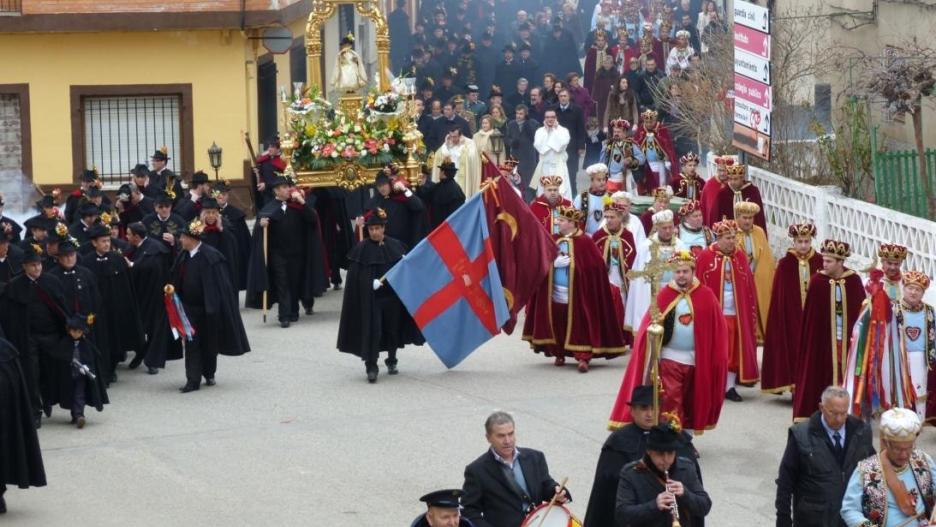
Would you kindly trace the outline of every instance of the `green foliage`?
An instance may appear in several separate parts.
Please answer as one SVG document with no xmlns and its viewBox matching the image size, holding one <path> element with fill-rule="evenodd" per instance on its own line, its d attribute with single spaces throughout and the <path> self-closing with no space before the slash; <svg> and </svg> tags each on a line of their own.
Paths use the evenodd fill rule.
<svg viewBox="0 0 936 527">
<path fill-rule="evenodd" d="M 839 124 L 831 135 L 817 120 L 812 122 L 811 129 L 817 135 L 820 154 L 825 162 L 830 175 L 846 196 L 861 198 L 867 193 L 873 182 L 871 137 L 867 102 L 856 98 L 849 98 L 848 102 L 839 109 L 840 117 Z"/>
</svg>

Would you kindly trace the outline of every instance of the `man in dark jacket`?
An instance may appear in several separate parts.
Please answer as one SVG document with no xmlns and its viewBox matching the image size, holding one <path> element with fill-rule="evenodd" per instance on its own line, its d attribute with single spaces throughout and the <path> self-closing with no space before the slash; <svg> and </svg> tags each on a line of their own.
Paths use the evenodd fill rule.
<svg viewBox="0 0 936 527">
<path fill-rule="evenodd" d="M 513 44 L 509 44 L 504 47 L 503 52 L 504 60 L 496 66 L 493 84 L 500 87 L 502 91 L 508 95 L 516 93 L 516 85 L 521 73 L 519 65 L 514 61 L 514 48 Z"/>
<path fill-rule="evenodd" d="M 474 527 L 474 523 L 461 516 L 460 498 L 463 494 L 462 489 L 448 489 L 432 492 L 421 497 L 419 500 L 427 504 L 428 511 L 415 519 L 410 527 Z"/>
<path fill-rule="evenodd" d="M 617 491 L 622 468 L 628 464 L 642 459 L 645 455 L 648 436 L 654 423 L 653 400 L 653 388 L 649 385 L 635 387 L 628 403 L 631 408 L 632 423 L 616 430 L 609 435 L 601 450 L 584 523 L 585 527 L 614 526 Z M 677 451 L 677 455 L 692 461 L 701 481 L 701 472 L 689 433 L 682 432 L 683 446 Z"/>
<path fill-rule="evenodd" d="M 572 195 L 577 195 L 576 177 L 581 157 L 585 155 L 586 136 L 583 110 L 571 102 L 571 93 L 564 88 L 558 95 L 558 104 L 555 108 L 558 123 L 569 131 L 570 139 L 567 149 L 568 158 L 567 165 Z"/>
<path fill-rule="evenodd" d="M 571 497 L 566 489 L 562 489 L 550 475 L 544 454 L 539 451 L 525 448 L 521 449 L 516 446 L 515 427 L 512 416 L 505 412 L 493 412 L 485 422 L 486 436 L 491 448 L 466 467 L 463 501 L 465 516 L 478 527 L 518 527 L 530 509 L 556 497 L 556 502 L 561 504 L 570 501 Z"/>
<path fill-rule="evenodd" d="M 128 225 L 127 237 L 132 249 L 125 255 L 131 262 L 131 277 L 146 338 L 146 348 L 137 353 L 128 368 L 133 369 L 145 362 L 147 374 L 154 375 L 158 373 L 158 368 L 164 368 L 167 358 L 179 359 L 181 356 L 170 357 L 172 335 L 171 335 L 164 303 L 164 286 L 169 280 L 169 270 L 173 261 L 172 252 L 162 243 L 156 239 L 147 236 L 146 227 L 140 222 Z"/>
<path fill-rule="evenodd" d="M 524 201 L 529 202 L 535 198 L 535 191 L 529 187 L 532 176 L 538 162 L 538 153 L 533 145 L 536 130 L 542 125 L 539 121 L 529 118 L 527 106 L 522 104 L 515 107 L 515 119 L 507 123 L 504 142 L 507 147 L 508 155 L 514 158 L 518 161 L 517 169 L 521 179 L 520 187 L 524 191 Z"/>
<path fill-rule="evenodd" d="M 831 385 L 823 391 L 819 410 L 806 421 L 795 424 L 789 430 L 787 445 L 780 465 L 775 503 L 778 527 L 845 527 L 839 515 L 843 496 L 847 483 L 858 462 L 874 454 L 871 427 L 857 417 L 848 415 L 850 397 L 847 390 Z"/>
<path fill-rule="evenodd" d="M 647 108 L 651 108 L 655 106 L 655 99 L 654 95 L 657 90 L 656 87 L 666 76 L 656 63 L 654 58 L 648 57 L 645 64 L 645 70 L 641 73 L 639 85 L 636 88 L 637 99 L 641 109 Z"/>
<path fill-rule="evenodd" d="M 682 431 L 678 421 L 669 421 L 651 428 L 647 440 L 646 453 L 642 459 L 628 464 L 622 469 L 616 499 L 616 525 L 626 525 L 630 527 L 671 527 L 675 512 L 678 516 L 684 525 L 700 525 L 712 507 L 712 501 L 704 489 L 691 460 L 677 456 L 677 451 L 684 447 Z"/>
</svg>

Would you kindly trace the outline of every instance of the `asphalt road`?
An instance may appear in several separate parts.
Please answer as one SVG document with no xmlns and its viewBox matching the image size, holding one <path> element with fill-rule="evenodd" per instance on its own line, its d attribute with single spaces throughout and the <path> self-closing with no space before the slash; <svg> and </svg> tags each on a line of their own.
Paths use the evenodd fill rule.
<svg viewBox="0 0 936 527">
<path fill-rule="evenodd" d="M 482 421 L 497 408 L 515 413 L 519 444 L 545 451 L 554 478 L 570 477 L 574 513 L 584 516 L 598 453 L 607 433 L 604 426 L 627 360 L 597 361 L 588 374 L 579 374 L 572 364 L 558 369 L 542 356 L 532 354 L 518 336 L 496 337 L 455 369 L 448 372 L 427 347 L 403 350 L 398 377 L 381 376 L 376 385 L 366 384 L 362 362 L 335 350 L 340 294 L 330 292 L 317 304 L 317 313 L 284 330 L 272 322 L 262 325 L 258 311 L 245 311 L 244 317 L 254 352 L 240 358 L 220 358 L 217 386 L 182 396 L 176 389 L 184 383 L 183 365 L 178 360 L 157 376 L 122 369 L 104 413 L 88 412 L 89 426 L 79 431 L 68 424 L 68 411 L 57 410 L 40 431 L 49 483 L 48 487 L 7 492 L 9 511 L 0 524 L 26 526 L 307 525 L 323 523 L 334 526 L 407 526 L 423 508 L 417 497 L 430 490 L 462 486 L 463 467 L 486 449 Z M 726 403 L 718 428 L 697 438 L 705 481 L 714 501 L 709 526 L 744 527 L 772 525 L 776 472 L 791 414 L 790 398 L 764 395 L 753 389 L 742 389 L 745 403 Z M 933 434 L 928 431 L 924 445 L 932 452 Z"/>
</svg>

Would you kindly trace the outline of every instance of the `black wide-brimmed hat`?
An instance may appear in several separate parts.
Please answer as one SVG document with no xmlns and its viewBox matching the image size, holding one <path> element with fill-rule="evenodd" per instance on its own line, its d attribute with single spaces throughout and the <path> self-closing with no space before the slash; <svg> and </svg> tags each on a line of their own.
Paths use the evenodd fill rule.
<svg viewBox="0 0 936 527">
<path fill-rule="evenodd" d="M 99 176 L 96 170 L 91 169 L 89 170 L 85 170 L 82 172 L 81 179 L 86 182 L 93 182 L 98 180 Z"/>
<path fill-rule="evenodd" d="M 154 200 L 155 205 L 172 205 L 174 201 L 173 197 L 164 191 L 160 191 L 157 195 Z"/>
<path fill-rule="evenodd" d="M 44 255 L 44 250 L 42 246 L 36 243 L 28 243 L 24 248 L 23 263 L 32 263 L 41 262 Z"/>
<path fill-rule="evenodd" d="M 131 175 L 139 177 L 148 176 L 149 172 L 147 165 L 143 164 L 136 164 L 133 169 L 130 170 Z"/>
<path fill-rule="evenodd" d="M 86 333 L 89 329 L 88 322 L 88 316 L 80 314 L 76 314 L 68 317 L 66 323 L 66 328 L 69 329 L 79 330 Z"/>
<path fill-rule="evenodd" d="M 634 388 L 630 400 L 627 404 L 630 406 L 653 406 L 653 387 L 649 385 L 642 385 Z"/>
<path fill-rule="evenodd" d="M 90 216 L 96 216 L 100 214 L 100 208 L 96 205 L 94 203 L 86 202 L 79 207 L 78 212 L 78 216 L 82 218 Z"/>
<path fill-rule="evenodd" d="M 678 450 L 684 446 L 682 435 L 678 429 L 669 423 L 653 426 L 649 432 L 647 439 L 646 449 L 661 452 L 670 452 Z"/>
<path fill-rule="evenodd" d="M 365 219 L 365 226 L 378 225 L 387 225 L 387 215 L 385 211 L 381 208 L 376 208 L 375 210 L 369 211 Z"/>
<path fill-rule="evenodd" d="M 111 237 L 111 233 L 110 228 L 102 223 L 96 223 L 89 228 L 86 232 L 88 238 L 92 240 L 104 237 Z"/>
<path fill-rule="evenodd" d="M 36 202 L 36 206 L 40 211 L 44 209 L 51 208 L 55 207 L 54 197 L 50 194 L 48 194 L 43 196 Z"/>
<path fill-rule="evenodd" d="M 47 229 L 47 239 L 50 241 L 57 242 L 61 243 L 69 239 L 69 231 L 67 226 L 63 223 L 57 222 L 51 228 Z"/>
<path fill-rule="evenodd" d="M 63 256 L 72 254 L 78 252 L 78 246 L 73 239 L 70 238 L 60 243 L 58 250 L 58 256 Z"/>
<path fill-rule="evenodd" d="M 168 161 L 169 158 L 168 153 L 168 147 L 163 147 L 155 151 L 155 153 L 150 157 L 154 160 L 161 161 Z"/>
<path fill-rule="evenodd" d="M 209 177 L 205 172 L 201 171 L 196 171 L 192 176 L 190 183 L 191 186 L 195 186 L 201 184 L 209 183 Z"/>
<path fill-rule="evenodd" d="M 220 210 L 220 207 L 216 199 L 211 197 L 205 197 L 200 200 L 202 210 Z"/>
<path fill-rule="evenodd" d="M 213 191 L 222 193 L 231 191 L 231 186 L 227 181 L 222 179 L 223 180 L 216 181 L 213 186 Z"/>
</svg>

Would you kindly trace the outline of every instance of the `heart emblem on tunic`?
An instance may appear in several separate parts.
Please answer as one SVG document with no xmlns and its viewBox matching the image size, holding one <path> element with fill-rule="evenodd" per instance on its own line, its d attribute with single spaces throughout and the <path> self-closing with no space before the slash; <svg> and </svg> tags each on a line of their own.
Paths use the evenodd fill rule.
<svg viewBox="0 0 936 527">
<path fill-rule="evenodd" d="M 908 338 L 912 341 L 916 341 L 920 337 L 921 333 L 921 328 L 917 327 L 907 327 L 905 331 Z"/>
<path fill-rule="evenodd" d="M 692 323 L 692 314 L 683 314 L 678 317 L 679 322 L 683 325 L 687 326 Z"/>
</svg>

